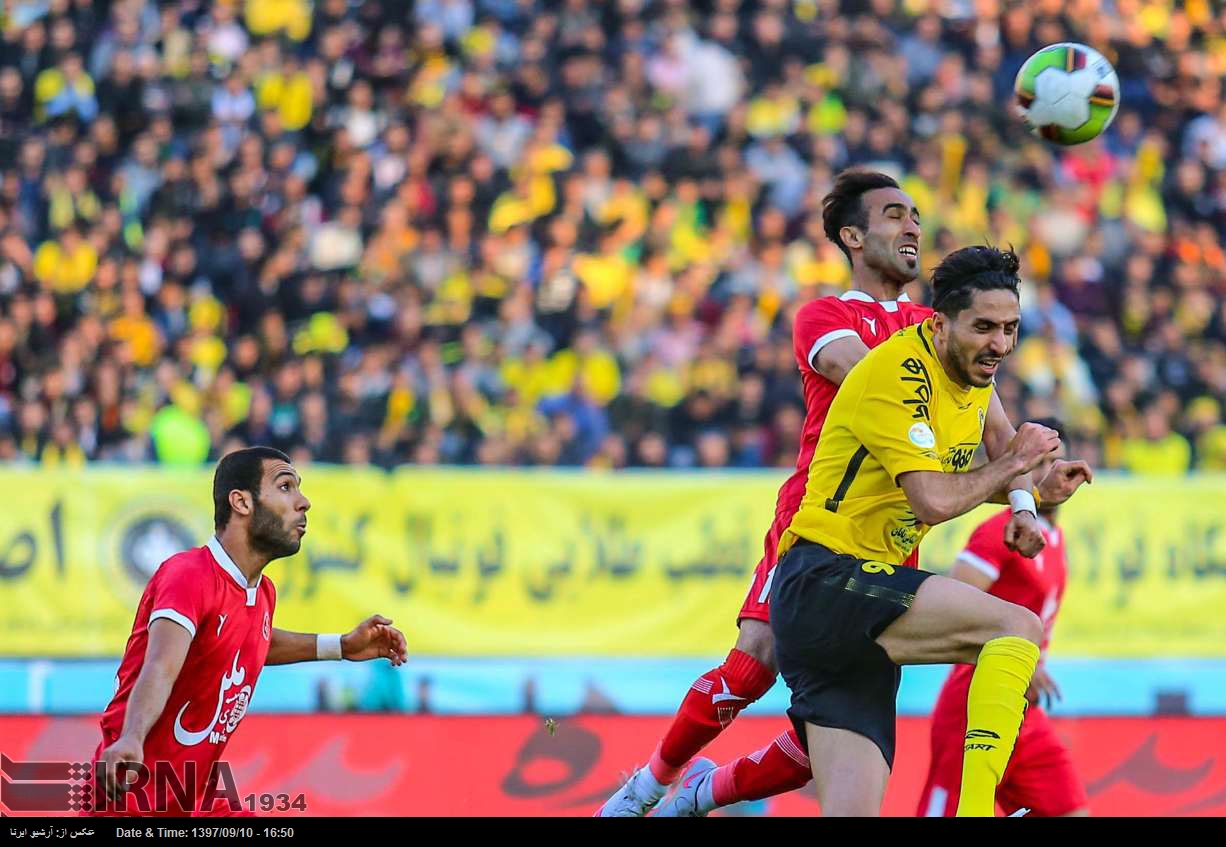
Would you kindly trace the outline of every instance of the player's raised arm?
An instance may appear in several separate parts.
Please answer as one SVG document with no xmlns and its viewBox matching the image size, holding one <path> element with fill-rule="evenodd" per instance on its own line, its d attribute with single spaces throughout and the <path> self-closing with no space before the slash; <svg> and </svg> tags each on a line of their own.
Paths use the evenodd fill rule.
<svg viewBox="0 0 1226 847">
<path fill-rule="evenodd" d="M 102 753 L 101 759 L 105 762 L 106 791 L 113 799 L 118 793 L 118 766 L 122 763 L 140 764 L 144 760 L 143 747 L 147 734 L 161 715 L 184 663 L 194 635 L 182 624 L 167 618 L 159 618 L 151 622 L 148 631 L 148 643 L 143 665 L 128 702 L 120 737 Z"/>
<path fill-rule="evenodd" d="M 362 661 L 386 657 L 396 667 L 407 661 L 407 643 L 402 632 L 391 625 L 391 620 L 377 614 L 367 619 L 345 635 L 307 634 L 273 628 L 266 665 L 275 665 L 318 660 L 339 660 Z"/>
</svg>

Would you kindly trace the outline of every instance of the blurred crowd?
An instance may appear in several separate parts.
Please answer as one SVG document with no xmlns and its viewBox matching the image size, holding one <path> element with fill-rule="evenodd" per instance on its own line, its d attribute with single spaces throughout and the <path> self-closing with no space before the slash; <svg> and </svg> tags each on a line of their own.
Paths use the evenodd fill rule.
<svg viewBox="0 0 1226 847">
<path fill-rule="evenodd" d="M 1012 243 L 1023 257 L 1023 336 L 998 385 L 1014 420 L 1057 413 L 1069 424 L 1072 452 L 1098 466 L 1151 474 L 1226 469 L 1226 9 L 1208 0 L 707 0 L 246 0 L 12 0 L 4 4 L 0 50 L 0 461 L 74 466 L 92 460 L 197 464 L 244 443 L 274 444 L 303 462 L 649 467 L 783 467 L 794 463 L 804 406 L 789 337 L 795 309 L 812 298 L 846 290 L 850 270 L 820 229 L 820 201 L 838 170 L 855 164 L 897 174 L 923 213 L 925 268 L 968 242 Z M 1039 46 L 1073 39 L 1094 46 L 1116 65 L 1123 105 L 1105 137 L 1071 149 L 1030 137 L 1011 110 L 1013 77 Z"/>
</svg>

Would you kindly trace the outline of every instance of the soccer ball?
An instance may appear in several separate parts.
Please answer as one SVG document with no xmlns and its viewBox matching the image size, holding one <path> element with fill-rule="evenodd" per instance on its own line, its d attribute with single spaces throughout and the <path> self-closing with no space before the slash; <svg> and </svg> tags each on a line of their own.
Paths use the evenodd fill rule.
<svg viewBox="0 0 1226 847">
<path fill-rule="evenodd" d="M 1094 49 L 1080 43 L 1059 43 L 1042 48 L 1027 59 L 1016 76 L 1014 89 L 1020 113 L 1033 134 L 1060 145 L 1076 145 L 1097 137 L 1110 125 L 1118 110 L 1120 95 L 1118 76 L 1110 62 Z"/>
</svg>

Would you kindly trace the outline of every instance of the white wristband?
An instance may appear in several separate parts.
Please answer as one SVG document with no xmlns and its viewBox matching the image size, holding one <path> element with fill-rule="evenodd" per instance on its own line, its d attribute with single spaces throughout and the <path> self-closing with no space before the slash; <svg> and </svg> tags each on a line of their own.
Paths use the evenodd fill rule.
<svg viewBox="0 0 1226 847">
<path fill-rule="evenodd" d="M 1031 492 L 1023 489 L 1014 489 L 1009 492 L 1008 498 L 1014 514 L 1023 511 L 1028 511 L 1037 517 L 1037 506 L 1034 497 Z"/>
<path fill-rule="evenodd" d="M 317 659 L 322 660 L 340 660 L 343 658 L 342 653 L 341 640 L 342 636 L 339 634 L 319 634 L 317 637 Z"/>
</svg>

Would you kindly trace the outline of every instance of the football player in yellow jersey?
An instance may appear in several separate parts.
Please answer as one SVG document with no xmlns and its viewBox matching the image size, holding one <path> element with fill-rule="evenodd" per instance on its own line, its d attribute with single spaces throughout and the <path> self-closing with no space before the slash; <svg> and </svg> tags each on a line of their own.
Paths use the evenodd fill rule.
<svg viewBox="0 0 1226 847">
<path fill-rule="evenodd" d="M 964 514 L 984 502 L 1011 502 L 1033 510 L 1033 496 L 1022 490 L 1008 491 L 1009 483 L 1038 465 L 1060 445 L 1056 431 L 1027 422 L 995 460 L 971 471 L 972 458 L 980 442 L 996 370 L 1015 345 L 1019 323 L 1018 258 L 1012 253 L 978 245 L 951 253 L 933 273 L 934 314 L 924 322 L 902 330 L 870 352 L 848 374 L 832 404 L 809 471 L 805 496 L 782 542 L 771 598 L 778 665 L 793 695 L 789 715 L 801 739 L 806 740 L 819 800 L 824 815 L 877 815 L 894 756 L 896 699 L 901 664 L 977 663 L 968 701 L 968 723 L 959 814 L 994 815 L 994 791 L 1011 754 L 1025 706 L 1025 694 L 1038 658 L 1042 627 L 1035 613 L 956 581 L 902 565 L 931 526 Z"/>
</svg>

